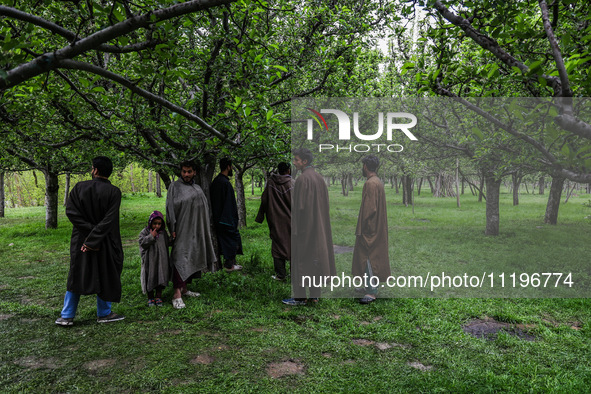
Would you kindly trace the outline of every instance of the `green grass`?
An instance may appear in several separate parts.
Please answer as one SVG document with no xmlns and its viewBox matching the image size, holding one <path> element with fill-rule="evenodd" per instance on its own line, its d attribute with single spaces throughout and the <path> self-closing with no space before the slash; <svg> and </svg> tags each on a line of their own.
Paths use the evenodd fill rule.
<svg viewBox="0 0 591 394">
<path fill-rule="evenodd" d="M 248 227 L 241 230 L 245 252 L 240 261 L 245 267 L 244 275 L 219 273 L 206 275 L 192 287 L 204 294 L 198 299 L 186 299 L 187 309 L 176 311 L 168 303 L 162 308 L 148 308 L 139 285 L 140 261 L 136 238 L 153 209 L 164 211 L 164 200 L 147 195 L 133 195 L 122 199 L 121 229 L 125 252 L 122 301 L 113 308 L 128 317 L 122 322 L 99 326 L 95 321 L 95 298 L 89 295 L 81 299 L 74 327 L 66 328 L 53 325 L 61 310 L 69 261 L 69 239 L 71 226 L 61 211 L 58 230 L 44 231 L 44 212 L 41 207 L 10 209 L 0 221 L 0 260 L 3 272 L 0 278 L 0 387 L 7 392 L 111 392 L 188 391 L 329 392 L 456 391 L 465 392 L 528 391 L 587 392 L 591 381 L 591 302 L 585 298 L 385 298 L 365 307 L 350 299 L 325 299 L 315 306 L 289 308 L 279 302 L 290 295 L 289 285 L 270 280 L 272 265 L 267 227 L 253 222 L 260 200 L 248 198 Z M 462 197 L 462 209 L 455 208 L 455 199 L 437 199 L 424 192 L 416 200 L 415 213 L 400 203 L 402 197 L 387 189 L 392 268 L 395 273 L 442 267 L 448 270 L 482 270 L 485 263 L 501 269 L 525 270 L 534 261 L 560 270 L 568 262 L 588 263 L 591 209 L 583 206 L 590 196 L 582 194 L 561 205 L 558 226 L 543 225 L 546 196 L 523 195 L 519 206 L 512 207 L 510 194 L 501 194 L 501 234 L 497 237 L 484 237 L 484 205 L 468 194 Z M 334 243 L 352 247 L 360 196 L 359 188 L 344 199 L 337 186 L 330 188 Z M 525 326 L 535 340 L 530 342 L 502 332 L 494 340 L 478 339 L 464 333 L 461 326 L 478 317 Z M 300 373 L 277 378 L 269 376 L 269 364 L 290 361 L 301 368 Z M 348 274 L 352 253 L 337 256 L 338 267 Z M 417 363 L 433 368 L 424 372 L 410 364 Z M 376 343 L 389 343 L 391 348 L 379 351 Z M 170 285 L 163 294 L 168 302 L 173 291 Z M 360 339 L 375 342 L 366 346 L 353 342 Z"/>
</svg>

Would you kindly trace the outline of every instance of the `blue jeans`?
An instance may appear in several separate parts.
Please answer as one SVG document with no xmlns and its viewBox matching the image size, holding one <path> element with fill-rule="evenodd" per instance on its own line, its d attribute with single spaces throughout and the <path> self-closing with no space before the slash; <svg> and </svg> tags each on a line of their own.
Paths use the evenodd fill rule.
<svg viewBox="0 0 591 394">
<path fill-rule="evenodd" d="M 61 312 L 61 318 L 74 318 L 75 316 L 78 305 L 80 299 L 80 295 L 67 291 L 65 295 L 64 302 L 64 306 Z M 111 312 L 111 302 L 103 301 L 97 294 L 97 317 L 103 317 L 109 315 Z"/>
</svg>

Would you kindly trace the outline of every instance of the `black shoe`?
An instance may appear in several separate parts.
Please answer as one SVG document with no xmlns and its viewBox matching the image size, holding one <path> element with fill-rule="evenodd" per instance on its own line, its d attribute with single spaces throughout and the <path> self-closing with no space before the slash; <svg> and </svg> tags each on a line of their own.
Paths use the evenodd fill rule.
<svg viewBox="0 0 591 394">
<path fill-rule="evenodd" d="M 366 295 L 364 297 L 359 300 L 360 304 L 369 304 L 375 301 L 376 299 L 376 298 Z"/>
<path fill-rule="evenodd" d="M 55 322 L 55 324 L 63 326 L 72 326 L 74 323 L 74 319 L 72 318 L 65 318 L 59 317 Z"/>
<path fill-rule="evenodd" d="M 118 321 L 125 319 L 125 317 L 121 315 L 119 315 L 113 312 L 112 311 L 109 315 L 102 317 L 98 317 L 97 320 L 98 323 L 108 323 Z"/>
</svg>

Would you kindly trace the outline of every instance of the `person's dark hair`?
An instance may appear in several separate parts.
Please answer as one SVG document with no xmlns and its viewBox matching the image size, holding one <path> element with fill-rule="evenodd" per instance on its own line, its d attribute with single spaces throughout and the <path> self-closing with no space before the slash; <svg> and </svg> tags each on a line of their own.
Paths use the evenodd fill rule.
<svg viewBox="0 0 591 394">
<path fill-rule="evenodd" d="M 311 165 L 313 161 L 313 156 L 310 150 L 305 148 L 300 148 L 293 151 L 293 156 L 298 156 L 301 160 L 306 161 L 308 165 Z"/>
<path fill-rule="evenodd" d="M 366 165 L 367 169 L 372 172 L 376 172 L 378 167 L 379 167 L 379 160 L 376 156 L 372 155 L 368 155 L 370 156 L 367 156 L 362 159 L 362 163 Z"/>
<path fill-rule="evenodd" d="M 195 171 L 197 171 L 197 166 L 195 162 L 191 160 L 186 160 L 181 163 L 179 167 L 179 170 L 182 170 L 183 167 L 190 167 Z"/>
<path fill-rule="evenodd" d="M 232 160 L 229 158 L 221 158 L 219 162 L 220 167 L 220 171 L 224 171 L 229 165 L 232 165 Z"/>
<path fill-rule="evenodd" d="M 287 163 L 283 162 L 282 162 L 278 164 L 277 168 L 280 175 L 286 175 L 288 172 L 290 168 L 290 167 Z"/>
<path fill-rule="evenodd" d="M 92 159 L 92 167 L 98 170 L 98 175 L 108 178 L 112 174 L 113 168 L 113 164 L 110 158 L 103 156 L 98 156 Z"/>
</svg>

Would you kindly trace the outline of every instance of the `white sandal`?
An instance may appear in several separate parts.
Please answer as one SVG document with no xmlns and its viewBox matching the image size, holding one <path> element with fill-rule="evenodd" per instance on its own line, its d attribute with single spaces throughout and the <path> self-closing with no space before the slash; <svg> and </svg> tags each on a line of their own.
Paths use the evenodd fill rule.
<svg viewBox="0 0 591 394">
<path fill-rule="evenodd" d="M 172 302 L 173 308 L 177 309 L 181 309 L 185 308 L 185 305 L 182 299 L 183 298 L 174 298 L 176 299 L 172 299 Z"/>
</svg>

